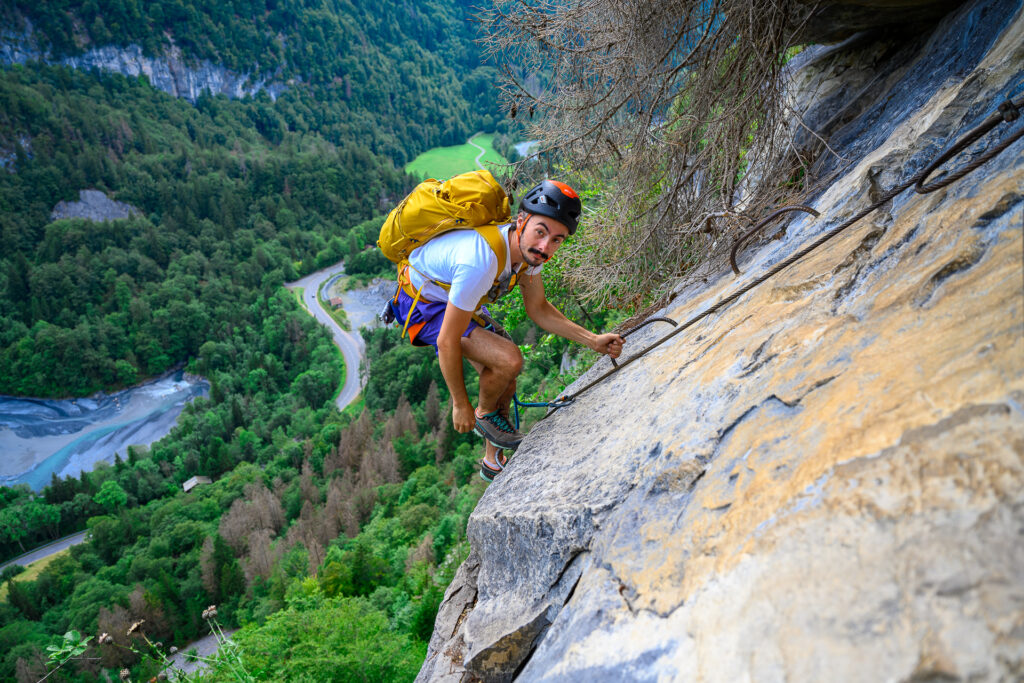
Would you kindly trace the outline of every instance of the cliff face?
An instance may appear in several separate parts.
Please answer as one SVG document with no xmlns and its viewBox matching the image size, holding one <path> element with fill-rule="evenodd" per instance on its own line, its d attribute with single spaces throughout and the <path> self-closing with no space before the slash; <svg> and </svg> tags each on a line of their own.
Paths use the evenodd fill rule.
<svg viewBox="0 0 1024 683">
<path fill-rule="evenodd" d="M 284 84 L 252 79 L 248 73 L 238 74 L 206 60 L 187 62 L 182 58 L 180 49 L 173 47 L 164 55 L 152 57 L 144 55 L 140 46 L 134 44 L 123 47 L 109 45 L 92 49 L 80 55 L 65 57 L 56 57 L 40 49 L 33 37 L 31 23 L 24 33 L 5 31 L 0 34 L 0 64 L 23 64 L 29 61 L 42 61 L 49 64 L 58 64 L 81 70 L 96 70 L 120 74 L 132 78 L 146 76 L 154 87 L 173 96 L 185 98 L 194 103 L 204 90 L 212 94 L 223 94 L 233 98 L 239 98 L 265 90 L 271 98 L 275 98 L 286 89 Z"/>
<path fill-rule="evenodd" d="M 802 260 L 603 382 L 534 427 L 508 468 L 488 489 L 469 522 L 473 550 L 446 594 L 419 680 L 798 680 L 1021 680 L 1024 668 L 1024 138 L 978 170 L 933 195 L 907 191 Z M 781 236 L 741 255 L 742 277 L 720 268 L 680 284 L 679 295 L 661 314 L 686 321 L 877 199 L 884 191 L 910 177 L 1024 86 L 1024 20 L 1019 2 L 982 1 L 965 4 L 922 35 L 856 38 L 846 45 L 809 50 L 799 61 L 797 101 L 846 166 L 824 152 L 819 163 L 840 173 L 831 186 L 807 200 L 822 216 L 792 219 Z M 625 358 L 671 330 L 657 323 L 630 337 Z M 1000 126 L 954 166 L 1024 125 L 1023 119 Z M 609 369 L 603 359 L 576 386 Z"/>
<path fill-rule="evenodd" d="M 71 218 L 81 218 L 93 221 L 106 221 L 125 218 L 135 215 L 141 215 L 140 211 L 132 205 L 111 199 L 104 192 L 97 190 L 80 190 L 79 195 L 79 201 L 75 202 L 60 201 L 54 208 L 50 215 L 51 220 L 55 220 Z"/>
</svg>

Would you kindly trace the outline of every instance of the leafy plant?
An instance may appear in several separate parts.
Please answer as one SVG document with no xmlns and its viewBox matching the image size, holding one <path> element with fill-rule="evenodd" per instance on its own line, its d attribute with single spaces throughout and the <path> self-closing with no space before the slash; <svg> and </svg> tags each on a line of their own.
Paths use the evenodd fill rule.
<svg viewBox="0 0 1024 683">
<path fill-rule="evenodd" d="M 44 680 L 71 660 L 81 658 L 89 647 L 89 642 L 93 636 L 82 637 L 78 630 L 69 630 L 63 636 L 60 642 L 56 645 L 51 644 L 46 647 L 48 654 L 48 665 L 55 667 L 40 680 Z"/>
</svg>

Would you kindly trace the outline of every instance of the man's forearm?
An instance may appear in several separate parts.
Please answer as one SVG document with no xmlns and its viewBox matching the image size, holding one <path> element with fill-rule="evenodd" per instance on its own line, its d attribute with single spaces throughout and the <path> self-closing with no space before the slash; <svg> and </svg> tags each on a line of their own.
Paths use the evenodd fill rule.
<svg viewBox="0 0 1024 683">
<path fill-rule="evenodd" d="M 570 320 L 549 302 L 545 301 L 533 311 L 527 311 L 530 318 L 539 326 L 546 331 L 587 346 L 591 346 L 596 335 Z"/>
<path fill-rule="evenodd" d="M 439 337 L 437 348 L 440 368 L 453 401 L 457 404 L 470 404 L 464 381 L 463 364 L 463 356 L 461 350 L 461 340 L 457 338 L 454 344 L 447 340 Z"/>
</svg>

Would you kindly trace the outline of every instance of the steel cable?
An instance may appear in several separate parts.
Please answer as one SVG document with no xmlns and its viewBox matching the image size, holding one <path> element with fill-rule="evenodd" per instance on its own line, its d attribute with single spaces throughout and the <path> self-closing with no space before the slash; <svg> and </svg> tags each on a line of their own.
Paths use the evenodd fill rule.
<svg viewBox="0 0 1024 683">
<path fill-rule="evenodd" d="M 997 112 L 991 115 L 980 125 L 962 137 L 924 169 L 905 182 L 892 189 L 871 205 L 829 231 L 807 246 L 794 253 L 739 289 L 683 323 L 676 325 L 675 329 L 624 362 L 617 363 L 612 359 L 613 367 L 573 393 L 561 396 L 551 404 L 546 417 L 575 401 L 583 393 L 634 362 L 675 336 L 732 303 L 742 296 L 817 249 L 912 186 L 918 194 L 927 194 L 943 188 L 965 176 L 996 156 L 1024 135 L 1024 126 L 965 166 L 938 181 L 928 184 L 923 182 L 944 163 L 973 144 L 1000 123 L 1009 123 L 1018 119 L 1024 102 L 1023 98 L 1016 101 L 1009 99 L 999 105 Z M 731 266 L 738 273 L 735 261 L 735 252 L 743 242 L 783 212 L 799 210 L 818 215 L 817 211 L 801 204 L 778 209 L 737 240 L 730 257 Z M 660 317 L 648 320 L 624 333 L 625 336 L 652 322 L 660 320 L 676 324 L 671 318 Z"/>
</svg>

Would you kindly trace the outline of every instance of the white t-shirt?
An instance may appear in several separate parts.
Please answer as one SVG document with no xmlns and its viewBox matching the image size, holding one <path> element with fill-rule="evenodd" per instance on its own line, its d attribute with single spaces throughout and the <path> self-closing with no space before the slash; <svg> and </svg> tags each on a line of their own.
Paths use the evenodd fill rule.
<svg viewBox="0 0 1024 683">
<path fill-rule="evenodd" d="M 418 290 L 423 285 L 422 296 L 431 302 L 450 302 L 463 311 L 475 311 L 481 298 L 486 295 L 494 283 L 498 268 L 497 257 L 485 239 L 474 229 L 457 229 L 434 238 L 414 250 L 409 257 L 410 266 L 409 275 L 414 289 Z M 507 251 L 501 274 L 502 279 L 511 276 L 511 254 Z M 420 273 L 431 279 L 451 284 L 451 293 L 423 278 Z M 511 223 L 498 227 L 507 244 Z M 542 266 L 526 268 L 522 275 L 534 275 L 541 272 Z"/>
</svg>

